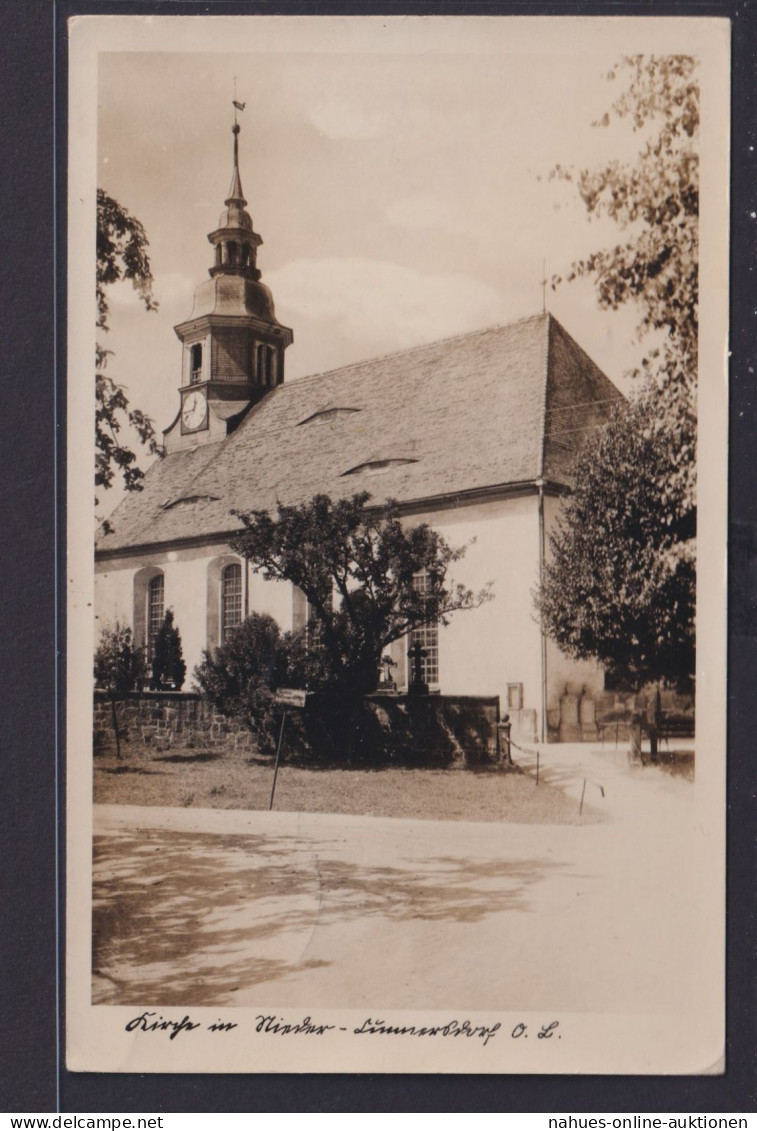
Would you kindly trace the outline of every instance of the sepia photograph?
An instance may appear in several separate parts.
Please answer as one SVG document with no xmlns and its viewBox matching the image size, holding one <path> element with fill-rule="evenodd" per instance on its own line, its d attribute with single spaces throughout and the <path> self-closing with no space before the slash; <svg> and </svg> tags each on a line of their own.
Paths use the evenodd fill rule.
<svg viewBox="0 0 757 1131">
<path fill-rule="evenodd" d="M 79 1071 L 234 1072 L 718 1073 L 724 1071 L 725 711 L 727 433 L 729 22 L 699 18 L 262 17 L 82 16 L 69 21 L 68 680 L 67 1067 Z"/>
</svg>

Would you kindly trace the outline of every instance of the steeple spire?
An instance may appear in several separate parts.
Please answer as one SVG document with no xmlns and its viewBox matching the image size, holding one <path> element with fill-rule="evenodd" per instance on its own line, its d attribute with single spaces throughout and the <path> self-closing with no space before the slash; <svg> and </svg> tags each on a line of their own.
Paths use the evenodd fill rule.
<svg viewBox="0 0 757 1131">
<path fill-rule="evenodd" d="M 236 119 L 237 105 L 235 101 L 235 119 L 232 129 L 234 139 L 233 144 L 233 174 L 228 196 L 224 203 L 228 206 L 235 204 L 240 204 L 243 209 L 247 203 L 243 195 L 239 170 L 238 145 L 238 139 L 241 128 Z"/>
<path fill-rule="evenodd" d="M 210 269 L 211 276 L 218 274 L 233 274 L 259 281 L 260 273 L 256 265 L 257 249 L 263 241 L 259 234 L 254 231 L 252 219 L 246 209 L 247 202 L 244 197 L 239 169 L 239 136 L 241 128 L 237 120 L 237 112 L 244 109 L 245 103 L 233 101 L 235 119 L 231 128 L 233 137 L 233 169 L 231 183 L 218 226 L 208 237 L 215 248 L 215 263 Z"/>
</svg>

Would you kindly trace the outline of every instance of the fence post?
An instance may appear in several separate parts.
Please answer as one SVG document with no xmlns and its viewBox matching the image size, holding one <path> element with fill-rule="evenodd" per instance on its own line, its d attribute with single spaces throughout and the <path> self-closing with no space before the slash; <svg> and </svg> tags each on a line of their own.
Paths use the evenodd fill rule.
<svg viewBox="0 0 757 1131">
<path fill-rule="evenodd" d="M 505 760 L 508 764 L 512 764 L 511 747 L 511 723 L 509 714 L 506 714 L 503 719 L 501 725 L 503 745 L 503 752 Z"/>
<path fill-rule="evenodd" d="M 269 805 L 269 811 L 271 811 L 273 806 L 276 783 L 279 766 L 280 756 L 287 713 L 286 708 L 282 715 L 281 725 L 275 761 L 275 766 Z"/>
</svg>

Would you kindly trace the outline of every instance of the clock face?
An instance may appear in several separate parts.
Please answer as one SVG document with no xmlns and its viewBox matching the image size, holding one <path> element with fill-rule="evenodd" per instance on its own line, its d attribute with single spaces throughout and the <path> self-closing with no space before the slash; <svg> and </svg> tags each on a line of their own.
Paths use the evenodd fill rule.
<svg viewBox="0 0 757 1131">
<path fill-rule="evenodd" d="M 206 423 L 207 413 L 207 402 L 204 394 L 198 390 L 190 393 L 185 397 L 182 407 L 181 418 L 183 431 L 196 431 Z"/>
</svg>

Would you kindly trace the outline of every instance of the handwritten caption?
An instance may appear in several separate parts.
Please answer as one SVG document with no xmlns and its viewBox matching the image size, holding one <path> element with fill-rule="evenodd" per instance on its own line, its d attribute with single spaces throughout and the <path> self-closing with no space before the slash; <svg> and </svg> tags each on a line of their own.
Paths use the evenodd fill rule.
<svg viewBox="0 0 757 1131">
<path fill-rule="evenodd" d="M 394 1025 L 384 1019 L 368 1017 L 358 1026 L 350 1029 L 346 1026 L 316 1022 L 309 1015 L 295 1023 L 278 1016 L 258 1014 L 255 1019 L 254 1032 L 275 1036 L 322 1036 L 330 1032 L 350 1033 L 356 1037 L 379 1036 L 434 1038 L 461 1038 L 477 1040 L 484 1047 L 502 1032 L 502 1022 L 496 1022 L 490 1025 L 475 1024 L 468 1020 L 451 1019 L 443 1024 L 431 1025 Z M 227 1033 L 238 1027 L 238 1023 L 220 1019 L 209 1024 L 193 1021 L 187 1013 L 179 1020 L 164 1017 L 154 1011 L 145 1011 L 125 1024 L 126 1032 L 163 1033 L 171 1041 L 181 1034 L 189 1034 L 199 1029 L 214 1033 Z M 559 1020 L 554 1020 L 532 1027 L 519 1021 L 508 1034 L 511 1040 L 528 1039 L 533 1033 L 538 1040 L 561 1039 Z"/>
</svg>

